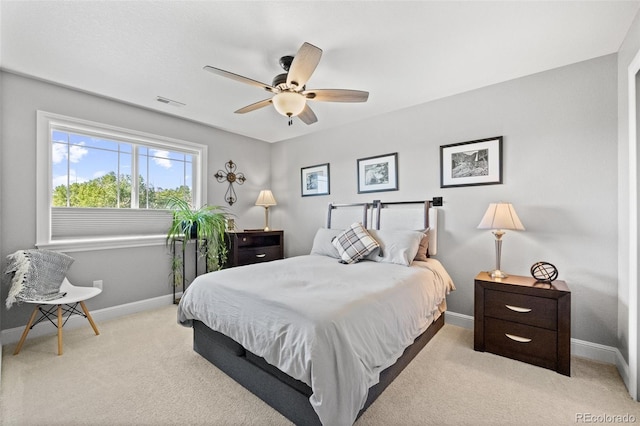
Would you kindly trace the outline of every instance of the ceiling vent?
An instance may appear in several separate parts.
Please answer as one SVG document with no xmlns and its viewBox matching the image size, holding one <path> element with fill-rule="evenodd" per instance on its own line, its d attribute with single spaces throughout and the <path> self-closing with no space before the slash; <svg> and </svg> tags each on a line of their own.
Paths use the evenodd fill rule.
<svg viewBox="0 0 640 426">
<path fill-rule="evenodd" d="M 161 96 L 157 96 L 157 101 L 163 103 L 174 106 L 178 107 L 182 107 L 186 105 L 186 104 L 173 100 Z"/>
</svg>

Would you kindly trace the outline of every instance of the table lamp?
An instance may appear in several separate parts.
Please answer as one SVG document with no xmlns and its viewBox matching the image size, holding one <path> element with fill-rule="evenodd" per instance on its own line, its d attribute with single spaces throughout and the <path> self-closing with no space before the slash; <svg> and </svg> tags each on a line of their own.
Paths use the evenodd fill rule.
<svg viewBox="0 0 640 426">
<path fill-rule="evenodd" d="M 505 278 L 509 276 L 500 270 L 500 265 L 502 238 L 505 229 L 512 230 L 525 230 L 511 203 L 491 203 L 485 213 L 477 229 L 492 229 L 495 236 L 496 262 L 496 269 L 490 272 L 491 278 Z"/>
<path fill-rule="evenodd" d="M 255 205 L 259 206 L 263 206 L 265 209 L 265 224 L 264 231 L 270 231 L 269 225 L 268 216 L 269 207 L 277 204 L 277 203 L 271 191 L 272 190 L 261 190 L 257 199 Z"/>
</svg>

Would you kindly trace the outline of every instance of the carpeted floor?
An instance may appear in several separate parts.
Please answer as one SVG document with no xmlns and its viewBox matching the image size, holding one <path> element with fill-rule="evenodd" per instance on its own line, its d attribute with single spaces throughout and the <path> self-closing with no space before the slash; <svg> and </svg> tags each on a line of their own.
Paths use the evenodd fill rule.
<svg viewBox="0 0 640 426">
<path fill-rule="evenodd" d="M 102 334 L 96 337 L 89 326 L 65 332 L 64 356 L 57 356 L 56 336 L 28 339 L 19 355 L 13 356 L 14 344 L 5 346 L 2 361 L 2 386 L 0 396 L 0 425 L 290 425 L 286 419 L 191 350 L 191 330 L 176 324 L 176 307 L 172 306 L 97 324 Z M 473 351 L 473 331 L 450 325 L 446 325 L 358 421 L 355 425 L 566 425 L 586 423 L 623 423 L 625 419 L 640 424 L 640 404 L 631 400 L 614 366 L 572 358 L 572 377 L 497 356 Z"/>
</svg>

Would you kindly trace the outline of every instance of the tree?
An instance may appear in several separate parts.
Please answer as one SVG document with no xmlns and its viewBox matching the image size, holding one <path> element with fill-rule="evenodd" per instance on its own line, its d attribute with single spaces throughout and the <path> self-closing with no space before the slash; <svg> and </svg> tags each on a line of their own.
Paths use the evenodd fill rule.
<svg viewBox="0 0 640 426">
<path fill-rule="evenodd" d="M 131 208 L 131 175 L 121 175 L 117 177 L 115 172 L 111 172 L 102 176 L 86 182 L 73 183 L 68 186 L 60 185 L 55 188 L 52 195 L 52 202 L 54 207 L 94 207 Z M 189 187 L 184 185 L 174 189 L 156 188 L 152 185 L 147 185 L 141 175 L 139 181 L 139 208 L 160 209 L 166 208 L 167 199 L 176 198 L 191 202 L 191 192 Z"/>
</svg>

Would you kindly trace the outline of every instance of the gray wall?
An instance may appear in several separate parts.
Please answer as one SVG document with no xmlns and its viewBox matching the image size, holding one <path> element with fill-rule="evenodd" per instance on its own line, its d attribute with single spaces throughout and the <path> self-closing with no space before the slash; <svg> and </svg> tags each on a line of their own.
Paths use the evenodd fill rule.
<svg viewBox="0 0 640 426">
<path fill-rule="evenodd" d="M 508 231 L 503 244 L 502 269 L 513 274 L 528 275 L 530 266 L 541 259 L 555 264 L 572 290 L 572 337 L 615 347 L 617 327 L 617 158 L 616 54 L 603 57 L 446 98 L 341 128 L 278 143 L 272 149 L 272 182 L 279 204 L 273 211 L 273 226 L 285 228 L 287 256 L 308 253 L 317 227 L 323 226 L 328 202 L 368 201 L 377 198 L 388 201 L 411 200 L 443 196 L 445 201 L 440 218 L 438 258 L 446 265 L 458 288 L 449 298 L 449 310 L 473 316 L 473 280 L 478 271 L 492 269 L 495 263 L 493 234 L 476 228 L 489 202 L 506 201 L 513 203 L 527 231 Z M 496 185 L 440 189 L 439 184 L 439 145 L 504 135 L 504 184 Z M 356 159 L 391 152 L 399 152 L 399 191 L 357 195 Z M 330 162 L 331 190 L 330 196 L 300 197 L 300 167 Z"/>
<path fill-rule="evenodd" d="M 229 159 L 233 159 L 250 180 L 238 189 L 240 201 L 234 207 L 241 228 L 259 227 L 263 219 L 263 208 L 252 206 L 259 190 L 271 184 L 279 204 L 271 209 L 271 227 L 285 229 L 287 256 L 308 253 L 315 230 L 324 224 L 327 203 L 372 200 L 404 200 L 444 196 L 440 225 L 439 259 L 448 267 L 459 289 L 449 297 L 449 310 L 473 316 L 473 276 L 494 266 L 493 235 L 476 227 L 489 202 L 512 201 L 527 230 L 523 232 L 509 232 L 504 238 L 502 265 L 507 272 L 525 275 L 534 261 L 545 260 L 554 263 L 573 291 L 573 337 L 606 345 L 616 346 L 617 320 L 617 209 L 616 55 L 612 55 L 473 91 L 329 131 L 271 145 L 168 116 L 7 73 L 0 74 L 4 92 L 1 187 L 3 197 L 2 222 L 2 259 L 15 250 L 32 246 L 35 239 L 35 111 L 39 109 L 209 145 L 208 203 L 221 205 L 226 187 L 210 178 Z M 168 257 L 163 246 L 148 248 L 78 252 L 72 253 L 76 260 L 69 274 L 71 280 L 84 284 L 103 278 L 105 291 L 92 301 L 90 308 L 96 309 L 168 294 Z M 504 185 L 439 189 L 439 145 L 504 135 Z M 399 191 L 362 195 L 356 193 L 356 159 L 391 152 L 399 152 Z M 300 168 L 326 162 L 331 163 L 331 196 L 300 197 Z M 21 307 L 2 312 L 2 328 L 11 328 L 25 324 L 29 309 Z M 271 158 L 271 166 L 264 164 L 264 158 Z M 6 296 L 6 284 L 2 291 L 2 301 Z"/>
<path fill-rule="evenodd" d="M 231 159 L 238 164 L 238 171 L 243 172 L 248 179 L 244 185 L 235 187 L 240 201 L 228 210 L 236 215 L 239 226 L 248 228 L 261 226 L 263 222 L 263 208 L 254 206 L 259 190 L 269 186 L 271 171 L 269 162 L 271 146 L 266 143 L 148 110 L 5 72 L 0 72 L 3 105 L 2 150 L 0 178 L 0 192 L 2 196 L 2 208 L 0 216 L 2 227 L 0 255 L 2 271 L 6 264 L 6 256 L 16 250 L 34 247 L 36 231 L 35 200 L 36 186 L 36 110 L 42 110 L 126 128 L 208 145 L 208 204 L 225 205 L 224 196 L 227 186 L 219 183 L 211 176 L 219 169 L 224 169 L 224 163 Z M 87 302 L 90 309 L 98 309 L 170 294 L 173 290 L 169 284 L 170 259 L 167 248 L 160 246 L 69 253 L 76 259 L 68 274 L 70 281 L 79 285 L 91 285 L 93 280 L 102 279 L 104 291 L 101 295 Z M 4 329 L 21 326 L 27 322 L 30 311 L 28 306 L 15 306 L 7 311 L 3 302 L 0 312 Z M 6 300 L 8 284 L 4 278 L 0 300 Z"/>
</svg>

